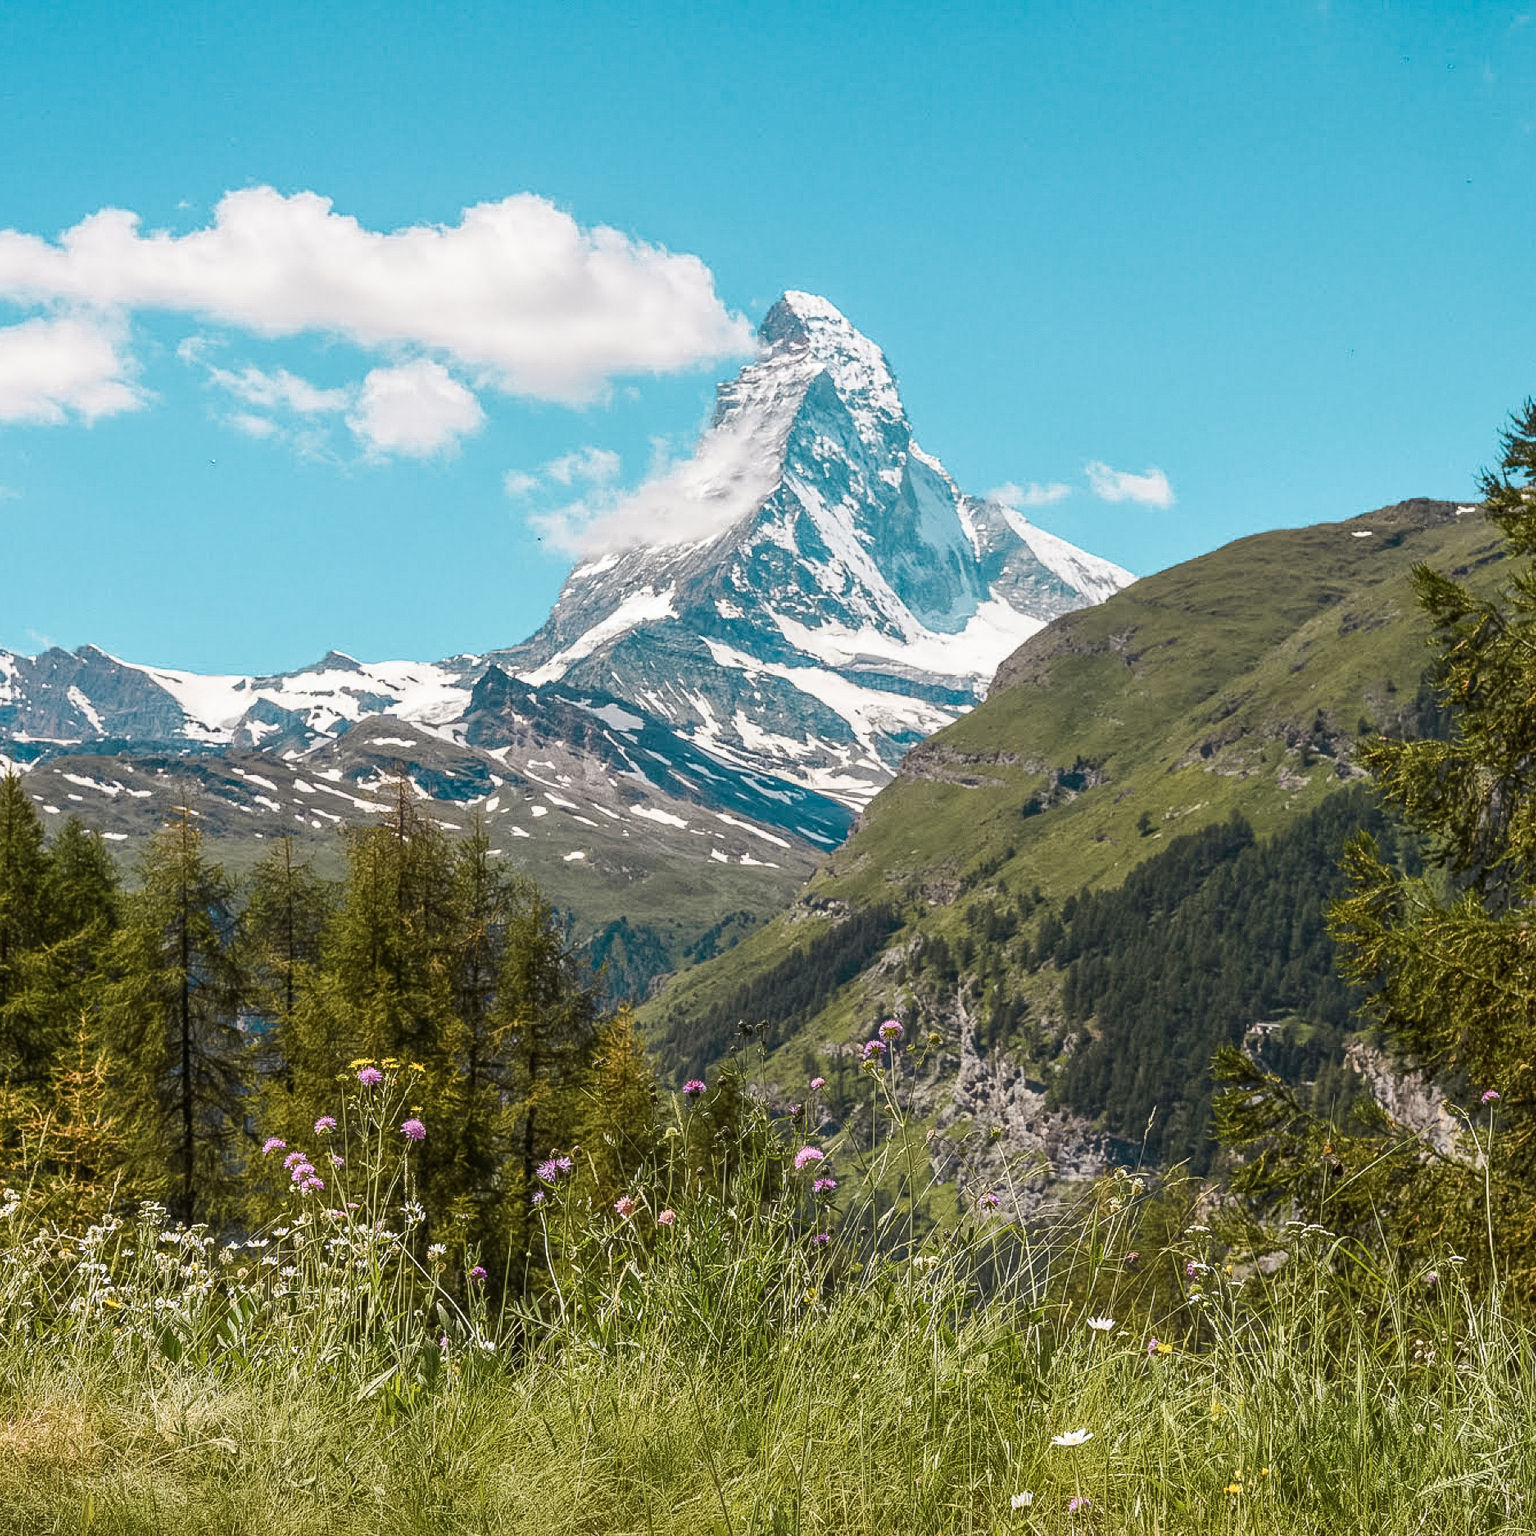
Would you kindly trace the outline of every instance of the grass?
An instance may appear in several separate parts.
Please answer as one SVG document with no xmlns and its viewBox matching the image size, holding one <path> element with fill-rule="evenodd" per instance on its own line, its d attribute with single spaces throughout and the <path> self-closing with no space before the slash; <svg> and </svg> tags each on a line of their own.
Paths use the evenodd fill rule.
<svg viewBox="0 0 1536 1536">
<path fill-rule="evenodd" d="M 716 1533 L 1283 1533 L 1527 1531 L 1536 1524 L 1536 1376 L 1532 1332 L 1496 1300 L 1467 1292 L 1449 1255 L 1437 1275 L 1410 1273 L 1301 1219 L 1262 1234 L 1243 1230 L 1205 1189 L 1118 1171 L 1042 1222 L 1013 1219 L 1014 1190 L 967 1191 L 962 1214 L 925 1228 L 926 1165 L 898 1110 L 911 1058 L 866 1072 L 878 1147 L 808 1118 L 791 1127 L 756 1114 L 710 1173 L 691 1104 L 674 1104 L 668 1156 L 635 1183 L 629 1215 L 583 1197 L 580 1170 L 552 1187 L 545 1205 L 550 1272 L 529 1298 L 496 1308 L 465 1274 L 473 1254 L 433 1255 L 410 1209 L 409 1160 L 392 1141 L 390 1086 L 357 1095 L 344 1118 L 350 1185 L 307 1197 L 253 1248 L 170 1229 L 157 1209 L 71 1237 L 30 1220 L 24 1191 L 0 1217 L 0 1502 L 7 1533 L 67 1533 Z M 825 1161 L 798 1175 L 789 1156 L 804 1141 L 826 1148 Z M 818 1200 L 807 1183 L 831 1169 L 840 1187 Z M 358 1203 L 328 1216 L 323 1198 Z"/>
<path fill-rule="evenodd" d="M 796 905 L 724 955 L 681 972 L 637 1013 L 642 1029 L 658 1040 L 678 1014 L 705 1016 L 742 984 L 790 955 L 820 911 L 893 903 L 905 920 L 891 947 L 934 933 L 952 939 L 965 930 L 968 906 L 1039 890 L 1056 903 L 1080 889 L 1116 885 L 1171 838 L 1242 812 L 1262 838 L 1348 782 L 1350 748 L 1364 725 L 1379 729 L 1413 703 L 1427 658 L 1428 626 L 1410 588 L 1411 569 L 1420 562 L 1460 574 L 1477 590 L 1498 582 L 1502 539 L 1479 512 L 1448 516 L 1440 504 L 1408 503 L 1349 521 L 1255 535 L 1145 579 L 1097 606 L 1062 616 L 1007 660 L 987 701 L 918 747 Z M 905 1004 L 878 960 L 803 1026 L 786 1055 L 796 1061 L 805 1041 L 844 1040 L 858 1019 Z M 1099 781 L 1031 816 L 1023 811 L 1080 761 L 1091 765 Z"/>
</svg>

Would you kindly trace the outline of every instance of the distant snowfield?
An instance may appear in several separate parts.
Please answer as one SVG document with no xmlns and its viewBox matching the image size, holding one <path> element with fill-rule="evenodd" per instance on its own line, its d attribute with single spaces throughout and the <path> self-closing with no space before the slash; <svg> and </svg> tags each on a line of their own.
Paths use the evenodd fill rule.
<svg viewBox="0 0 1536 1536">
<path fill-rule="evenodd" d="M 369 714 L 387 713 L 428 724 L 446 723 L 464 712 L 471 691 L 462 674 L 433 663 L 391 661 L 301 672 L 268 678 L 202 674 L 119 662 L 144 674 L 174 697 L 187 716 L 187 735 L 210 742 L 228 742 L 243 717 L 259 699 L 303 717 L 312 728 L 330 735 L 343 720 L 349 724 Z"/>
</svg>

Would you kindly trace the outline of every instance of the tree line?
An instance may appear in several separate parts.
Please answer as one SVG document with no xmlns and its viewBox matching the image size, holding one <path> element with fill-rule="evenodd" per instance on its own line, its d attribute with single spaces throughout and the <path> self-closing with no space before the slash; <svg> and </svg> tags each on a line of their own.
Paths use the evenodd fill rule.
<svg viewBox="0 0 1536 1536">
<path fill-rule="evenodd" d="M 178 1221 L 247 1230 L 281 1210 L 289 1180 L 259 1149 L 269 1136 L 300 1142 L 336 1104 L 360 1059 L 413 1065 L 420 1090 L 411 1108 L 429 1130 L 414 1159 L 419 1195 L 436 1239 L 466 1244 L 515 1273 L 534 1250 L 536 1167 L 553 1152 L 583 1147 L 582 1172 L 600 1198 L 617 1193 L 654 1144 L 653 1079 L 625 1012 L 606 1009 L 590 973 L 568 946 L 558 916 L 530 881 L 502 867 L 481 828 L 452 839 L 420 812 L 403 784 L 384 823 L 344 832 L 345 876 L 322 879 L 283 837 L 242 882 L 211 857 L 191 808 L 183 808 L 143 851 L 130 888 L 100 838 L 71 818 L 50 841 L 19 776 L 0 778 L 0 1171 L 11 1186 L 25 1183 L 65 1222 L 148 1198 L 163 1201 Z"/>
</svg>

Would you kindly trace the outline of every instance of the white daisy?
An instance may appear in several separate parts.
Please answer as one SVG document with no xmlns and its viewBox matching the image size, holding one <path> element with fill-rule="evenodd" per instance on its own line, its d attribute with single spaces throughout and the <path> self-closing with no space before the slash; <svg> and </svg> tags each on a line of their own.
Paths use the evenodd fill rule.
<svg viewBox="0 0 1536 1536">
<path fill-rule="evenodd" d="M 1106 1316 L 1088 1317 L 1087 1322 L 1088 1328 L 1097 1332 L 1108 1332 L 1113 1330 L 1116 1325 L 1114 1319 Z"/>
<path fill-rule="evenodd" d="M 1034 1498 L 1033 1492 L 1026 1490 L 1015 1494 L 1011 1497 L 1010 1504 L 1012 1509 L 1017 1510 L 1028 1508 L 1032 1505 Z"/>
<path fill-rule="evenodd" d="M 1059 1447 L 1074 1447 L 1085 1443 L 1093 1437 L 1093 1431 L 1088 1429 L 1079 1429 L 1051 1436 L 1051 1445 Z"/>
</svg>

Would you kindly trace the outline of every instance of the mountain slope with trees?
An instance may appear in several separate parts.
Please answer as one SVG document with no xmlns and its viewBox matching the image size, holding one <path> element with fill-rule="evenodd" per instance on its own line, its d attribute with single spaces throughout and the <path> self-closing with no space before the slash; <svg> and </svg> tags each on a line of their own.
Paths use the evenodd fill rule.
<svg viewBox="0 0 1536 1536">
<path fill-rule="evenodd" d="M 1329 1076 L 1349 1010 L 1323 929 L 1325 906 L 1341 891 L 1327 847 L 1381 818 L 1362 791 L 1361 741 L 1441 733 L 1445 715 L 1425 670 L 1429 626 L 1414 599 L 1412 569 L 1422 561 L 1487 591 L 1504 574 L 1504 546 L 1478 508 L 1415 500 L 1344 522 L 1256 535 L 1140 582 L 1091 609 L 1062 616 L 1005 661 L 984 704 L 909 753 L 895 779 L 789 911 L 726 955 L 678 975 L 639 1015 L 672 1070 L 689 1074 L 755 1030 L 777 1051 L 769 1071 L 789 1091 L 814 1061 L 835 1059 L 887 1012 L 940 1039 L 931 1066 L 933 1105 L 943 1115 L 948 1083 L 975 1057 L 1001 1053 L 1039 1090 L 1041 1104 L 1138 1143 L 1155 1104 L 1151 1146 L 1170 1155 L 1209 1157 L 1209 1052 L 1261 1025 L 1271 1046 L 1326 1094 L 1349 1086 Z M 885 930 L 853 977 L 814 963 L 816 995 L 775 1003 L 771 981 L 828 949 L 840 928 L 868 929 L 878 912 Z M 1170 894 L 1161 917 L 1126 895 L 1141 870 Z M 1189 863 L 1212 838 L 1224 848 L 1202 871 Z M 1150 1004 L 1160 974 L 1165 1004 Z M 1178 966 L 1194 991 L 1173 986 Z"/>
</svg>

